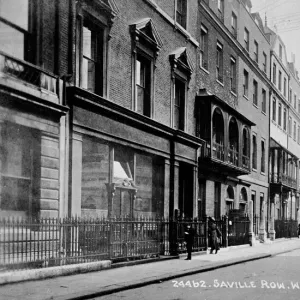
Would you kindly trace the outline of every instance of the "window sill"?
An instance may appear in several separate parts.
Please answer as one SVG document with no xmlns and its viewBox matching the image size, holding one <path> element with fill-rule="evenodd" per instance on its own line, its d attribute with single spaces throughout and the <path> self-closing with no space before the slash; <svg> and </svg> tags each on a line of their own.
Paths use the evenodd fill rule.
<svg viewBox="0 0 300 300">
<path fill-rule="evenodd" d="M 257 106 L 254 102 L 253 105 L 253 106 L 258 109 L 258 104 Z"/>
<path fill-rule="evenodd" d="M 253 168 L 252 167 L 252 171 L 257 173 L 257 169 Z"/>
<path fill-rule="evenodd" d="M 201 66 L 200 65 L 200 69 L 205 72 L 205 73 L 210 74 L 208 70 Z"/>
<path fill-rule="evenodd" d="M 263 115 L 264 113 L 265 117 L 267 115 L 266 112 L 262 111 L 261 111 Z"/>
<path fill-rule="evenodd" d="M 248 96 L 244 95 L 243 96 L 248 102 L 249 100 Z"/>
<path fill-rule="evenodd" d="M 261 171 L 261 175 L 266 176 L 266 173 Z"/>
<path fill-rule="evenodd" d="M 235 97 L 237 97 L 237 94 L 231 90 L 231 94 Z"/>
<path fill-rule="evenodd" d="M 217 79 L 216 82 L 222 86 L 223 87 L 224 87 L 224 83 L 223 83 Z"/>
</svg>

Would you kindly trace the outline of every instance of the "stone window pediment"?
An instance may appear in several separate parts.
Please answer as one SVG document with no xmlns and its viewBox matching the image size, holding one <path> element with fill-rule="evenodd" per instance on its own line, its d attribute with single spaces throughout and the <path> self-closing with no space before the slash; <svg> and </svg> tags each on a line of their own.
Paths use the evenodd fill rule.
<svg viewBox="0 0 300 300">
<path fill-rule="evenodd" d="M 151 19 L 150 18 L 146 18 L 138 21 L 130 25 L 130 31 L 133 37 L 133 39 L 137 46 L 141 43 L 145 44 L 149 47 L 155 50 L 157 56 L 158 52 L 159 51 L 163 44 L 159 34 Z"/>
<path fill-rule="evenodd" d="M 179 69 L 188 76 L 188 79 L 190 79 L 192 72 L 193 74 L 194 69 L 191 58 L 188 55 L 186 47 L 182 47 L 175 50 L 175 51 L 171 53 L 169 57 L 173 70 L 178 69 Z"/>
</svg>

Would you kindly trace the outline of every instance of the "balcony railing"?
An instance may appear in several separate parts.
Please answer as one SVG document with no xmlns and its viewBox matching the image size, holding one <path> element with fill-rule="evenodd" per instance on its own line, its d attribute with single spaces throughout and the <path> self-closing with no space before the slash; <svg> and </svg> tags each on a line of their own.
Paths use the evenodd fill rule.
<svg viewBox="0 0 300 300">
<path fill-rule="evenodd" d="M 214 142 L 213 144 L 213 148 L 212 155 L 213 157 L 218 159 L 222 161 L 224 161 L 224 145 L 220 144 Z"/>
<path fill-rule="evenodd" d="M 297 188 L 297 181 L 294 177 L 293 179 L 292 177 L 282 173 L 278 174 L 279 173 L 272 173 L 270 177 L 271 177 L 271 182 L 274 183 L 280 183 L 293 188 Z"/>
<path fill-rule="evenodd" d="M 239 154 L 238 151 L 236 151 L 232 149 L 229 148 L 228 151 L 228 162 L 236 166 L 238 166 L 238 158 Z"/>
<path fill-rule="evenodd" d="M 51 74 L 40 68 L 27 62 L 17 59 L 6 54 L 0 51 L 0 74 L 2 73 L 13 77 L 23 81 L 31 84 L 41 89 L 43 89 L 54 94 L 57 94 L 58 77 L 52 74 Z"/>
<path fill-rule="evenodd" d="M 250 157 L 246 156 L 247 155 L 242 155 L 242 164 L 243 168 L 245 168 L 249 169 L 250 167 Z"/>
</svg>

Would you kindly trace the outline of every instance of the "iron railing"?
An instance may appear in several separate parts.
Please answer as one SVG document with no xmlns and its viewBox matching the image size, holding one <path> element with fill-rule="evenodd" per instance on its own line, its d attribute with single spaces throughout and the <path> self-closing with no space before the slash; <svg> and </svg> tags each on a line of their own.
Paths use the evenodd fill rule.
<svg viewBox="0 0 300 300">
<path fill-rule="evenodd" d="M 298 224 L 297 220 L 276 220 L 274 221 L 275 229 L 275 238 L 287 238 L 298 237 Z"/>
<path fill-rule="evenodd" d="M 158 257 L 162 255 L 176 255 L 186 252 L 186 245 L 184 237 L 185 227 L 189 224 L 194 228 L 196 233 L 193 246 L 193 252 L 205 251 L 208 247 L 208 217 L 202 220 L 172 219 L 128 218 L 117 218 L 87 219 L 73 218 L 28 220 L 12 219 L 0 219 L 0 270 L 41 268 L 107 260 L 114 262 Z M 242 227 L 237 220 L 233 220 L 233 227 L 229 226 L 227 217 L 223 217 L 216 222 L 222 233 L 222 247 L 249 242 L 245 237 L 242 241 L 241 236 L 248 235 L 248 228 Z"/>
<path fill-rule="evenodd" d="M 249 169 L 250 167 L 250 157 L 245 155 L 242 155 L 242 164 L 243 168 Z"/>
<path fill-rule="evenodd" d="M 228 159 L 229 163 L 234 164 L 232 165 L 238 166 L 239 161 L 238 157 L 239 155 L 238 151 L 228 148 Z"/>
<path fill-rule="evenodd" d="M 249 228 L 250 222 L 248 217 L 243 217 L 245 218 L 237 218 L 229 219 L 228 223 L 228 245 L 231 246 L 247 244 L 249 243 Z"/>
<path fill-rule="evenodd" d="M 57 94 L 57 86 L 59 83 L 58 77 L 36 66 L 25 61 L 20 60 L 0 51 L 0 73 L 6 74 L 13 77 L 36 86 L 37 87 L 48 91 L 54 94 Z"/>
<path fill-rule="evenodd" d="M 215 141 L 213 144 L 213 149 L 212 153 L 213 157 L 214 157 L 222 161 L 224 161 L 224 145 L 216 143 Z"/>
</svg>

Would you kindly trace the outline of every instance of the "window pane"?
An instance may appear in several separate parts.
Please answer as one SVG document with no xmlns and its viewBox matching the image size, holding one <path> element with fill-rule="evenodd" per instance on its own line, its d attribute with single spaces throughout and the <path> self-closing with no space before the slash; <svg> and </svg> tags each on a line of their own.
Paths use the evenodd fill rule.
<svg viewBox="0 0 300 300">
<path fill-rule="evenodd" d="M 108 206 L 108 198 L 106 185 L 109 181 L 109 148 L 106 144 L 87 138 L 83 138 L 82 159 L 82 174 L 81 203 L 81 212 L 83 217 L 92 217 L 107 216 Z"/>
<path fill-rule="evenodd" d="M 0 16 L 5 19 L 17 25 L 25 30 L 28 30 L 28 24 L 29 8 L 28 10 L 29 4 L 28 6 L 29 1 L 27 0 L 0 0 Z"/>
<path fill-rule="evenodd" d="M 95 64 L 93 61 L 83 58 L 82 69 L 82 87 L 92 92 L 96 91 L 95 90 Z"/>
<path fill-rule="evenodd" d="M 24 58 L 24 49 L 25 41 L 24 34 L 9 26 L 5 24 L 0 21 L 0 50 L 18 58 L 23 60 Z"/>
<path fill-rule="evenodd" d="M 136 215 L 144 215 L 152 211 L 153 191 L 153 172 L 152 157 L 138 154 L 136 154 L 136 180 L 137 192 L 135 210 Z"/>
<path fill-rule="evenodd" d="M 91 30 L 86 27 L 83 27 L 83 55 L 88 58 L 92 58 L 92 34 Z"/>
</svg>

